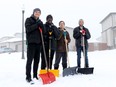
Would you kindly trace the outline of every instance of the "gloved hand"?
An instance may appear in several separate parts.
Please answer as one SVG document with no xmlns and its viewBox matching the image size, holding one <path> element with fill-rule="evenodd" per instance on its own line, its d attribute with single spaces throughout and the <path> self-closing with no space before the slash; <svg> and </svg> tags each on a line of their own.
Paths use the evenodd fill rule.
<svg viewBox="0 0 116 87">
<path fill-rule="evenodd" d="M 38 28 L 39 27 L 43 28 L 43 23 L 39 18 L 37 21 Z"/>
<path fill-rule="evenodd" d="M 65 37 L 66 35 L 66 31 L 65 29 L 63 33 L 64 35 Z"/>
<path fill-rule="evenodd" d="M 83 29 L 84 30 L 80 30 L 80 32 L 83 34 L 81 35 L 85 35 L 86 31 Z"/>
</svg>

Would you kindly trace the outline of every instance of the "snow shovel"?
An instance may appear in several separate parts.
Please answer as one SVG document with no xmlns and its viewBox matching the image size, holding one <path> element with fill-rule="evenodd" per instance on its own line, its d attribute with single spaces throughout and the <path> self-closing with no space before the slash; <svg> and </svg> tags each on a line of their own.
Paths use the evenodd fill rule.
<svg viewBox="0 0 116 87">
<path fill-rule="evenodd" d="M 77 73 L 86 74 L 93 74 L 94 67 L 86 67 L 85 61 L 86 63 L 85 54 L 85 49 L 84 36 L 82 36 L 83 42 L 83 50 L 84 62 L 84 68 L 77 68 L 76 72 L 77 70 Z"/>
<path fill-rule="evenodd" d="M 49 72 L 48 67 L 47 59 L 46 56 L 44 43 L 42 31 L 43 30 L 39 27 L 40 32 L 42 41 L 42 45 L 44 54 L 45 58 L 44 56 L 45 60 L 45 61 L 47 69 L 46 72 L 48 73 L 40 74 L 39 75 L 43 82 L 43 84 L 49 84 L 55 81 L 56 79 L 53 73 L 51 72 Z"/>
<path fill-rule="evenodd" d="M 63 71 L 63 77 L 66 76 L 77 74 L 76 70 L 77 66 L 75 67 L 70 67 L 70 63 L 68 55 L 68 47 L 66 42 L 65 41 L 66 51 L 68 64 L 68 68 L 65 68 Z M 66 41 L 66 31 L 64 31 L 64 37 Z"/>
<path fill-rule="evenodd" d="M 50 69 L 50 64 L 51 52 L 51 40 L 52 36 L 51 38 L 52 32 L 53 31 L 49 32 L 50 37 L 49 38 L 49 67 Z M 53 70 L 49 69 L 48 68 L 49 72 L 51 72 L 57 77 L 59 77 L 59 70 Z M 46 70 L 40 70 L 40 74 L 42 74 L 46 73 Z"/>
</svg>

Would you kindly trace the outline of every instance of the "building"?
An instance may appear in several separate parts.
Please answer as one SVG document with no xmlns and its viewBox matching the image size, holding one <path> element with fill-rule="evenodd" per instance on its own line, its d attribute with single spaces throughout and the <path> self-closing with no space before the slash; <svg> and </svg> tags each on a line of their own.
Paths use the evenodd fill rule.
<svg viewBox="0 0 116 87">
<path fill-rule="evenodd" d="M 16 52 L 21 52 L 22 50 L 22 39 L 21 35 L 23 34 L 20 33 L 16 33 L 13 37 L 9 37 L 11 36 L 7 37 L 9 36 L 1 38 L 0 41 L 0 48 L 10 48 L 14 50 Z M 24 43 L 25 47 L 24 45 L 24 51 L 26 51 L 26 46 L 27 48 L 26 43 L 26 39 L 24 37 Z"/>
<path fill-rule="evenodd" d="M 116 12 L 114 12 L 109 14 L 100 22 L 102 26 L 102 34 L 101 32 L 102 36 L 102 42 L 107 43 L 108 49 L 111 49 L 116 48 Z"/>
<path fill-rule="evenodd" d="M 69 50 L 71 51 L 75 51 L 76 50 L 75 45 L 75 39 L 73 37 L 73 28 L 65 26 L 67 27 L 65 27 L 66 29 L 69 33 L 71 41 L 69 44 Z"/>
</svg>

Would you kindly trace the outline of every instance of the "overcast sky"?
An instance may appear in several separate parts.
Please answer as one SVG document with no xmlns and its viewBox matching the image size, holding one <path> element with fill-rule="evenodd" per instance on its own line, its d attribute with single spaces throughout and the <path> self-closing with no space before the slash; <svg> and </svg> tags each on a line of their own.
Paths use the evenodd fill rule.
<svg viewBox="0 0 116 87">
<path fill-rule="evenodd" d="M 46 17 L 48 14 L 52 14 L 54 19 L 53 21 L 56 26 L 58 26 L 58 22 L 61 20 L 64 20 L 67 26 L 74 28 L 74 27 L 78 26 L 78 20 L 82 18 L 85 22 L 84 26 L 88 28 L 90 31 L 93 39 L 94 38 L 98 38 L 101 34 L 102 28 L 100 22 L 111 12 L 116 12 L 116 0 L 0 0 L 0 34 L 0 38 L 6 36 L 14 36 L 12 35 L 18 32 L 21 33 L 22 31 L 22 8 L 24 3 L 25 13 L 25 19 L 31 15 L 32 13 L 34 8 L 40 8 L 42 12 L 40 19 L 45 23 L 46 19 Z"/>
</svg>

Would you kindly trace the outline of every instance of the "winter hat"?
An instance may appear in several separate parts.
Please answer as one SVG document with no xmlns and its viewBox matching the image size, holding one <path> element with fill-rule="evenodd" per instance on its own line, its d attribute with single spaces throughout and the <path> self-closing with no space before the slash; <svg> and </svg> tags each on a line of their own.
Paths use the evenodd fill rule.
<svg viewBox="0 0 116 87">
<path fill-rule="evenodd" d="M 33 10 L 33 15 L 34 13 L 34 12 L 39 11 L 41 14 L 41 10 L 38 8 L 36 8 Z"/>
<path fill-rule="evenodd" d="M 46 18 L 47 21 L 50 17 L 53 21 L 53 19 L 52 15 L 48 15 Z"/>
</svg>

